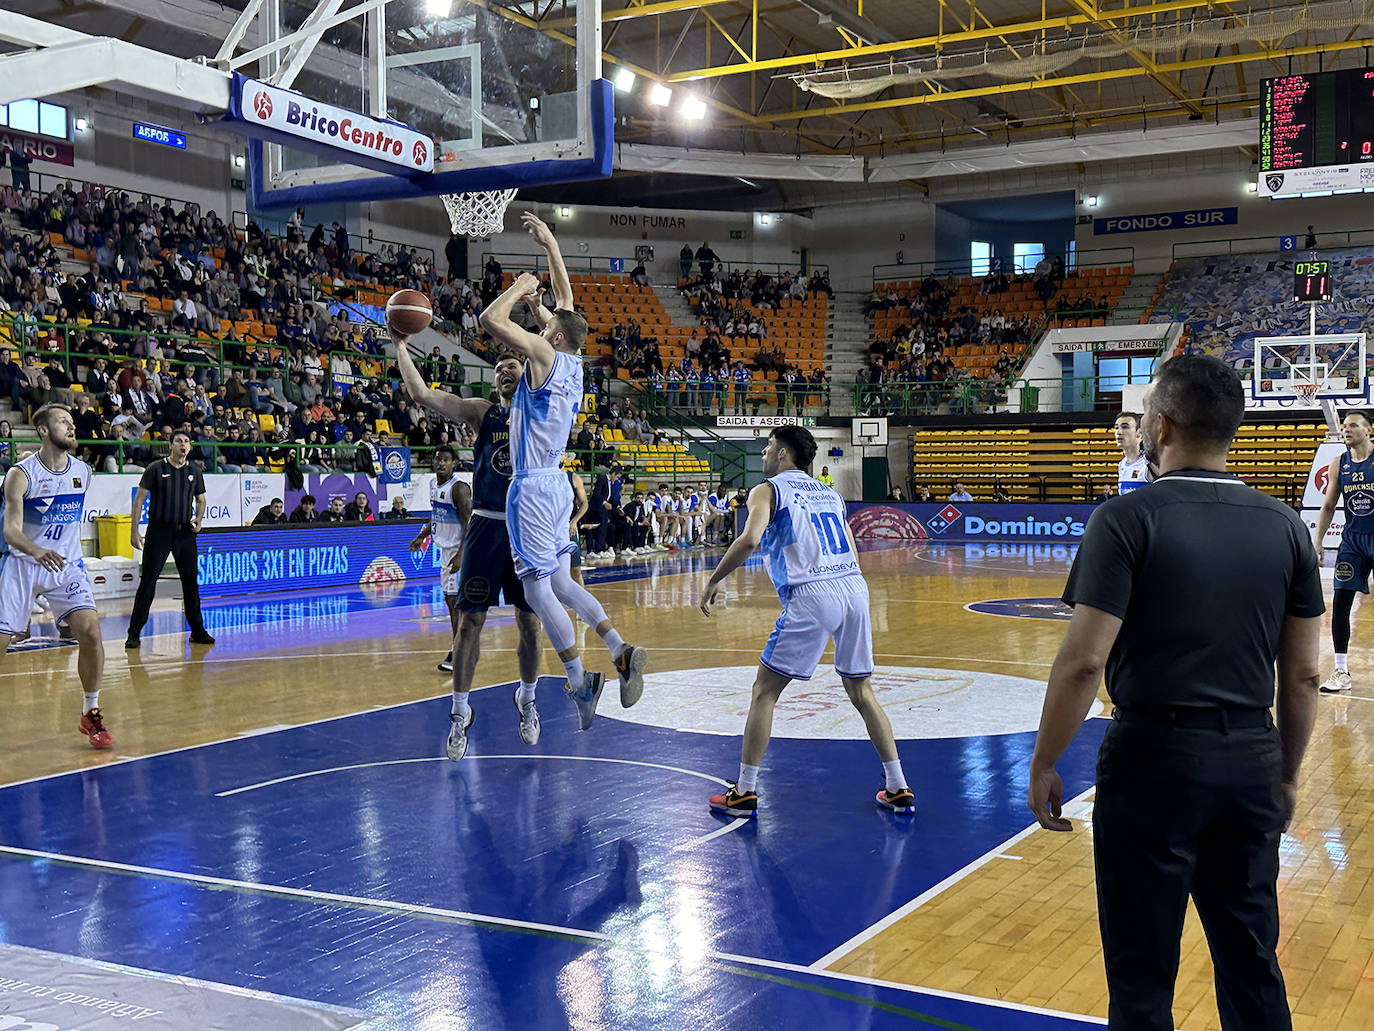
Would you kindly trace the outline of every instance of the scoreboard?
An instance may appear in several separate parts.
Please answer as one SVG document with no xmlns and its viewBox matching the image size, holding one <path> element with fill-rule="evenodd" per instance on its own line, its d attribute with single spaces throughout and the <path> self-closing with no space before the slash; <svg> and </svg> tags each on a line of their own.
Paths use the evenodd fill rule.
<svg viewBox="0 0 1374 1031">
<path fill-rule="evenodd" d="M 1332 297 L 1330 263 L 1324 260 L 1296 262 L 1294 266 L 1294 301 L 1312 303 L 1330 301 Z"/>
<path fill-rule="evenodd" d="M 1262 103 L 1258 192 L 1268 196 L 1288 196 L 1374 188 L 1374 69 L 1356 69 L 1265 79 L 1260 86 Z"/>
</svg>

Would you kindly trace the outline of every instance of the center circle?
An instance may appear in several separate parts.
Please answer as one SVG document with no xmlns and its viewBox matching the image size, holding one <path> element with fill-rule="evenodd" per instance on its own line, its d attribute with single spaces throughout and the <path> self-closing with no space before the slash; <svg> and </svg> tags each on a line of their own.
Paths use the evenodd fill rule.
<svg viewBox="0 0 1374 1031">
<path fill-rule="evenodd" d="M 878 666 L 871 678 L 875 695 L 889 717 L 896 738 L 905 740 L 989 736 L 1037 730 L 1046 688 L 1044 681 L 976 670 L 918 667 Z M 742 735 L 757 667 L 737 666 L 652 673 L 646 677 L 644 695 L 632 709 L 604 706 L 598 716 L 645 726 L 728 736 Z M 864 723 L 848 699 L 839 676 L 825 666 L 809 681 L 794 681 L 786 688 L 774 712 L 774 738 L 867 740 Z M 1095 699 L 1088 717 L 1099 715 L 1105 706 Z"/>
</svg>

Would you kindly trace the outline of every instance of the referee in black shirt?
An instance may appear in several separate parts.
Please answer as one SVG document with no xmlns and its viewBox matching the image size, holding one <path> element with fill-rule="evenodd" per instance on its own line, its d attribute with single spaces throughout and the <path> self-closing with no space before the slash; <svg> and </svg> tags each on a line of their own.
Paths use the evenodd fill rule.
<svg viewBox="0 0 1374 1031">
<path fill-rule="evenodd" d="M 1313 725 L 1318 685 L 1318 636 L 1324 607 L 1316 554 L 1305 526 L 1291 509 L 1225 472 L 1227 452 L 1244 413 L 1243 390 L 1234 370 L 1212 357 L 1176 357 L 1160 367 L 1146 398 L 1141 429 L 1162 474 L 1151 485 L 1105 502 L 1090 519 L 1062 597 L 1074 613 L 1051 673 L 1030 771 L 1029 804 L 1042 826 L 1052 830 L 1071 830 L 1061 813 L 1062 784 L 1054 767 L 1090 710 L 1103 671 L 1114 709 L 1099 752 L 1093 833 L 1099 916 L 1109 994 L 1109 1027 L 1115 1031 L 1169 1031 L 1186 903 L 1191 894 L 1212 951 L 1221 1026 L 1228 1031 L 1290 1031 L 1291 1018 L 1276 952 L 1279 930 L 1276 888 L 1280 835 L 1293 817 L 1299 770 Z M 1273 719 L 1277 659 L 1277 728 Z"/>
<path fill-rule="evenodd" d="M 140 645 L 140 636 L 149 614 L 157 583 L 169 555 L 173 557 L 181 580 L 186 618 L 191 628 L 190 642 L 211 645 L 215 642 L 205 629 L 201 613 L 197 577 L 197 552 L 196 541 L 207 507 L 204 480 L 201 471 L 187 462 L 192 440 L 187 432 L 179 430 L 172 434 L 169 457 L 152 462 L 144 471 L 133 501 L 131 540 L 133 547 L 143 551 L 141 575 L 129 624 L 125 649 L 137 649 Z M 148 531 L 146 541 L 139 535 L 139 521 L 145 498 L 149 501 Z"/>
</svg>

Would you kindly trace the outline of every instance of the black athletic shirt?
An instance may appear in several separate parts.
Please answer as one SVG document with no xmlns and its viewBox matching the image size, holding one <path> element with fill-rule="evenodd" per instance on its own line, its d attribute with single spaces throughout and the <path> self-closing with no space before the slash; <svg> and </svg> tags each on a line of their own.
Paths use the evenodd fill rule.
<svg viewBox="0 0 1374 1031">
<path fill-rule="evenodd" d="M 1112 701 L 1123 708 L 1174 706 L 1256 708 L 1272 706 L 1275 693 L 1274 665 L 1285 616 L 1316 617 L 1325 612 L 1317 558 L 1308 530 L 1293 510 L 1228 474 L 1201 470 L 1178 470 L 1157 478 L 1150 486 L 1106 501 L 1090 518 L 1063 594 L 1065 604 L 1084 604 L 1122 618 L 1122 626 L 1107 663 L 1105 684 Z"/>
<path fill-rule="evenodd" d="M 166 459 L 159 459 L 148 465 L 141 478 L 140 486 L 149 492 L 149 525 L 182 526 L 190 524 L 194 510 L 194 497 L 205 493 L 205 483 L 201 471 L 188 461 L 178 469 Z"/>
<path fill-rule="evenodd" d="M 509 433 L 510 409 L 494 404 L 488 409 L 481 422 L 475 439 L 472 489 L 473 495 L 472 503 L 475 513 L 483 511 L 503 516 L 506 508 L 506 496 L 512 473 Z"/>
</svg>

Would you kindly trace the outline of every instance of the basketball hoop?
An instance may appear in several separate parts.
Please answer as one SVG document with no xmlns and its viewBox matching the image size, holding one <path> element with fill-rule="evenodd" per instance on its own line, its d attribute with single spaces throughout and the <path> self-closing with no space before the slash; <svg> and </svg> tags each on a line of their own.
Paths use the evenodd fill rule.
<svg viewBox="0 0 1374 1031">
<path fill-rule="evenodd" d="M 1293 384 L 1293 388 L 1295 396 L 1299 401 L 1305 404 L 1311 404 L 1315 399 L 1320 385 L 1314 382 L 1302 382 Z"/>
<path fill-rule="evenodd" d="M 504 215 L 507 207 L 517 193 L 516 189 L 451 194 L 441 194 L 440 198 L 450 218 L 452 234 L 462 234 L 472 238 L 486 237 L 500 233 L 504 227 Z"/>
</svg>

